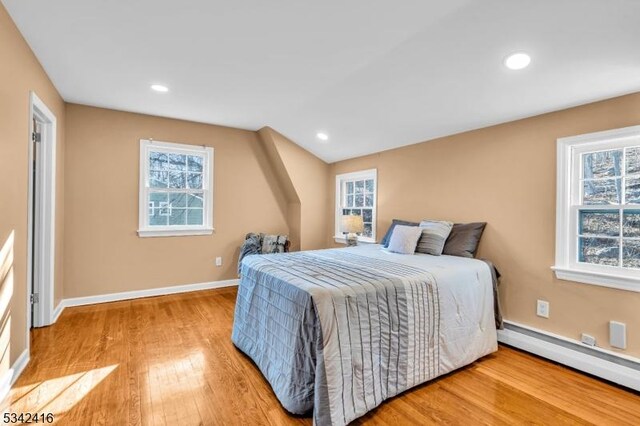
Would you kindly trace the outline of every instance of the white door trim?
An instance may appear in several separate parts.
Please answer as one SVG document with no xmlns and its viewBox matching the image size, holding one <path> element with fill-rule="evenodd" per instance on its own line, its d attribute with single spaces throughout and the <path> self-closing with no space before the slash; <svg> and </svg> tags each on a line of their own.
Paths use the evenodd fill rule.
<svg viewBox="0 0 640 426">
<path fill-rule="evenodd" d="M 34 237 L 32 230 L 34 220 L 38 220 L 39 239 L 41 243 L 39 249 L 39 260 L 33 268 L 40 272 L 35 274 L 36 278 L 34 289 L 39 295 L 39 303 L 33 305 L 34 313 L 34 321 L 33 326 L 39 327 L 53 324 L 54 301 L 55 251 L 55 217 L 57 122 L 56 117 L 34 92 L 30 92 L 29 134 L 28 139 L 29 152 L 28 221 L 28 238 L 27 277 L 28 288 L 27 297 L 27 346 L 29 342 L 29 331 L 31 327 L 31 312 L 32 306 L 29 299 L 32 276 L 32 264 L 34 260 L 31 249 Z M 42 130 L 41 154 L 39 192 L 40 218 L 33 218 L 33 160 L 34 156 L 32 143 L 33 123 L 34 118 L 43 123 Z"/>
</svg>

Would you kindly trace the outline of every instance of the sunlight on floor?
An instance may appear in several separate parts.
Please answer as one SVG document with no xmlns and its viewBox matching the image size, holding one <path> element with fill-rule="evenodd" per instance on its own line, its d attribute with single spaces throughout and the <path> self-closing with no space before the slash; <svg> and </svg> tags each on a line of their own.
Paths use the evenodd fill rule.
<svg viewBox="0 0 640 426">
<path fill-rule="evenodd" d="M 169 388 L 172 395 L 180 396 L 180 392 L 190 391 L 201 386 L 205 383 L 204 377 L 205 359 L 203 352 L 195 352 L 184 357 L 164 362 L 149 365 L 148 376 L 149 391 L 154 392 L 158 392 L 165 393 Z"/>
<path fill-rule="evenodd" d="M 95 369 L 14 388 L 10 396 L 12 412 L 39 412 L 52 413 L 57 417 L 68 411 L 84 398 L 111 373 L 117 368 L 118 364 Z"/>
<path fill-rule="evenodd" d="M 11 312 L 10 305 L 13 294 L 14 276 L 14 231 L 12 230 L 0 249 L 0 395 L 7 395 L 14 372 L 11 368 L 10 355 L 11 357 Z M 6 398 L 0 402 L 0 408 L 4 409 L 7 403 Z"/>
</svg>

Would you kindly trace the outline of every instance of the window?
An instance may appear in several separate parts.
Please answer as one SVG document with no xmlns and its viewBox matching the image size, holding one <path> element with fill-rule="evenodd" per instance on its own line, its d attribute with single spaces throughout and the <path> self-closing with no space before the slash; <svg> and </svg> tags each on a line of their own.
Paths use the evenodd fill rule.
<svg viewBox="0 0 640 426">
<path fill-rule="evenodd" d="M 558 179 L 556 265 L 554 269 L 558 278 L 563 279 L 636 291 L 640 291 L 640 126 L 573 137 L 558 139 Z"/>
<path fill-rule="evenodd" d="M 139 237 L 198 235 L 212 234 L 213 230 L 212 224 L 213 148 L 145 140 L 140 140 L 140 151 Z"/>
<path fill-rule="evenodd" d="M 336 241 L 340 241 L 344 240 L 344 236 L 340 229 L 340 225 L 342 216 L 351 214 L 356 215 L 361 215 L 364 223 L 364 231 L 359 238 L 359 241 L 369 242 L 374 243 L 376 239 L 377 169 L 369 170 L 338 175 L 336 177 L 336 205 L 335 228 L 335 237 Z"/>
</svg>

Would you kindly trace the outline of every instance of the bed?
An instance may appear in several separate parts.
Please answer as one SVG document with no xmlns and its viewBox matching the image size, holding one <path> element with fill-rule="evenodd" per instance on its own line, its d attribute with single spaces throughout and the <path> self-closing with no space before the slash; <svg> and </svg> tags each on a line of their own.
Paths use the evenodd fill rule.
<svg viewBox="0 0 640 426">
<path fill-rule="evenodd" d="M 405 255 L 391 253 L 376 245 L 362 245 L 354 247 L 280 254 L 247 256 L 241 263 L 242 272 L 236 303 L 232 340 L 236 347 L 252 359 L 272 386 L 274 392 L 285 409 L 294 414 L 306 414 L 312 410 L 315 425 L 345 425 L 401 392 L 459 368 L 497 350 L 496 324 L 494 306 L 495 272 L 491 265 L 481 260 L 451 256 Z"/>
</svg>

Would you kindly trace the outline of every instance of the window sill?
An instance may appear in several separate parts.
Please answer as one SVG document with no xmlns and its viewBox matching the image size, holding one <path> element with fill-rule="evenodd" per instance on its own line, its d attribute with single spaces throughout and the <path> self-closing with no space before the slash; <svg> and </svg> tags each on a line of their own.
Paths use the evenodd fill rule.
<svg viewBox="0 0 640 426">
<path fill-rule="evenodd" d="M 556 277 L 561 280 L 573 281 L 588 284 L 635 292 L 640 292 L 640 277 L 634 277 L 596 272 L 572 269 L 565 267 L 554 266 L 551 268 L 555 273 Z"/>
<path fill-rule="evenodd" d="M 138 230 L 138 236 L 143 238 L 148 237 L 164 237 L 187 236 L 195 236 L 210 235 L 214 232 L 214 228 L 199 228 L 195 229 L 142 229 Z"/>
<path fill-rule="evenodd" d="M 359 242 L 357 243 L 368 244 L 377 244 L 377 243 L 374 239 L 368 238 L 364 238 L 358 237 L 357 241 Z M 333 240 L 337 243 L 346 244 L 346 240 L 345 236 L 339 235 L 335 235 Z"/>
</svg>

